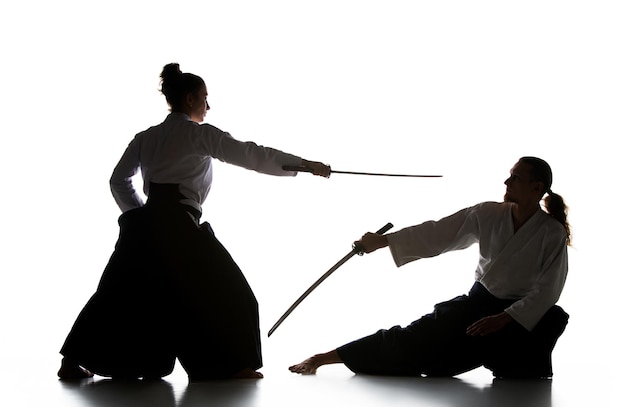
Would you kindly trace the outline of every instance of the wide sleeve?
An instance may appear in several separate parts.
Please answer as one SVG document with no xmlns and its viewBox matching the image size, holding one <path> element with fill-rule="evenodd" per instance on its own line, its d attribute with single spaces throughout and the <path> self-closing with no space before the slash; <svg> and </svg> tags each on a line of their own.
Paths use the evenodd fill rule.
<svg viewBox="0 0 626 407">
<path fill-rule="evenodd" d="M 302 163 L 302 158 L 270 147 L 265 147 L 250 141 L 245 142 L 235 139 L 228 133 L 208 124 L 200 125 L 201 131 L 201 136 L 198 140 L 201 148 L 214 158 L 224 162 L 251 170 L 270 175 L 281 176 L 295 176 L 298 172 L 282 170 L 282 166 L 298 166 Z"/>
<path fill-rule="evenodd" d="M 390 250 L 395 263 L 399 267 L 410 262 L 423 258 L 433 257 L 449 251 L 464 249 L 478 242 L 479 230 L 478 218 L 476 212 L 478 207 L 470 207 L 437 221 L 428 221 L 421 224 L 405 228 L 399 231 L 387 235 Z"/>
<path fill-rule="evenodd" d="M 140 145 L 140 139 L 137 135 L 126 149 L 113 171 L 110 181 L 110 186 L 112 194 L 117 204 L 123 212 L 143 206 L 144 204 L 143 200 L 135 189 L 132 183 L 132 177 L 136 175 L 140 167 L 139 155 Z"/>
</svg>

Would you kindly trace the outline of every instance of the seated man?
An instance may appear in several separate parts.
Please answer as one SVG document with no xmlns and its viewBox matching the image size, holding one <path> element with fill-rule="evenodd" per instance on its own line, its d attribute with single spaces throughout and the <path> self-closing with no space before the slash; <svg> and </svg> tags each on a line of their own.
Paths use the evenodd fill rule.
<svg viewBox="0 0 626 407">
<path fill-rule="evenodd" d="M 546 161 L 533 157 L 522 157 L 511 170 L 503 203 L 484 202 L 437 221 L 430 221 L 385 235 L 367 233 L 357 243 L 367 254 L 387 246 L 398 267 L 418 259 L 436 256 L 447 251 L 464 249 L 478 242 L 480 255 L 475 274 L 475 282 L 469 293 L 436 305 L 434 311 L 404 327 L 395 326 L 349 343 L 329 352 L 315 355 L 289 368 L 294 373 L 314 374 L 321 365 L 342 362 L 355 373 L 402 376 L 454 376 L 484 365 L 498 378 L 544 378 L 552 376 L 551 351 L 567 325 L 568 316 L 556 303 L 563 289 L 568 269 L 567 247 L 570 243 L 570 229 L 567 220 L 567 208 L 561 196 L 551 191 L 552 171 Z M 546 194 L 544 201 L 545 211 L 541 208 L 541 201 Z"/>
</svg>

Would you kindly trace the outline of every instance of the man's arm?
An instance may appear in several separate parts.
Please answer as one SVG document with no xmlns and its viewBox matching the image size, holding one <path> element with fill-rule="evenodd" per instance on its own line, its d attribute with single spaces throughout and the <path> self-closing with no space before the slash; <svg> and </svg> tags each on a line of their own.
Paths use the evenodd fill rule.
<svg viewBox="0 0 626 407">
<path fill-rule="evenodd" d="M 503 312 L 498 314 L 486 317 L 481 319 L 468 327 L 466 333 L 471 336 L 484 336 L 498 331 L 513 321 L 513 319 L 507 312 Z"/>
</svg>

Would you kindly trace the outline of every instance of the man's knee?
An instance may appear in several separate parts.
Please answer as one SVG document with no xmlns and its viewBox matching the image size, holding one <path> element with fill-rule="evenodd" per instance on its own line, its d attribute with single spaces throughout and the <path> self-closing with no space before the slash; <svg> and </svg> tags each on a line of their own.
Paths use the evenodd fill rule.
<svg viewBox="0 0 626 407">
<path fill-rule="evenodd" d="M 502 335 L 495 335 L 486 353 L 484 366 L 492 371 L 495 377 L 508 378 L 551 378 L 553 373 L 551 355 L 557 341 L 564 331 L 570 316 L 560 307 L 555 305 L 549 309 L 534 329 L 530 332 L 519 330 Z"/>
</svg>

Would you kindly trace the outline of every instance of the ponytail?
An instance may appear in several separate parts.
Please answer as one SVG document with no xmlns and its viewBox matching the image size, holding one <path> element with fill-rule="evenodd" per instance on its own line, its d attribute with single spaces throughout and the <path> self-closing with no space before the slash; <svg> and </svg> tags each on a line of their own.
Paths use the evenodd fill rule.
<svg viewBox="0 0 626 407">
<path fill-rule="evenodd" d="M 542 182 L 544 186 L 544 194 L 547 194 L 543 201 L 547 213 L 561 224 L 565 229 L 567 246 L 571 245 L 571 228 L 567 220 L 568 208 L 563 199 L 560 195 L 555 193 L 551 190 L 552 180 L 552 172 L 548 163 L 540 158 L 532 157 L 522 157 L 519 161 L 530 165 L 532 168 L 532 177 L 534 181 Z"/>
<path fill-rule="evenodd" d="M 543 201 L 545 207 L 548 214 L 562 224 L 565 229 L 566 233 L 566 241 L 568 246 L 571 245 L 571 233 L 570 226 L 567 220 L 568 208 L 563 199 L 560 195 L 555 193 L 551 189 L 547 189 L 547 195 Z"/>
</svg>

